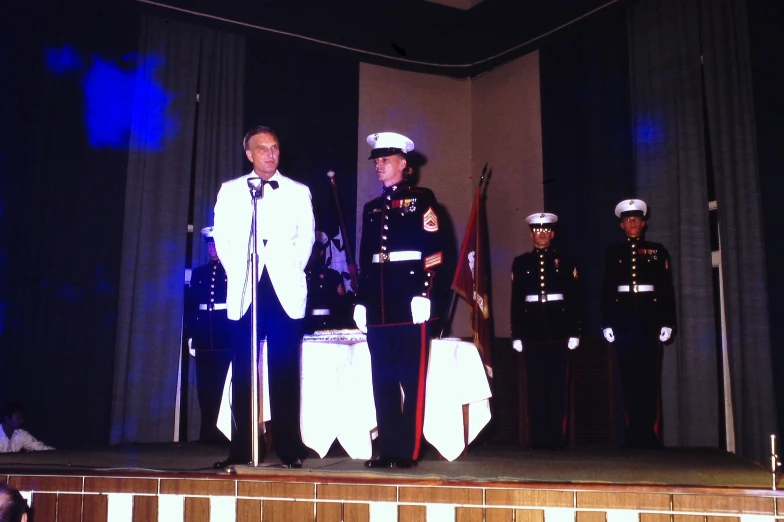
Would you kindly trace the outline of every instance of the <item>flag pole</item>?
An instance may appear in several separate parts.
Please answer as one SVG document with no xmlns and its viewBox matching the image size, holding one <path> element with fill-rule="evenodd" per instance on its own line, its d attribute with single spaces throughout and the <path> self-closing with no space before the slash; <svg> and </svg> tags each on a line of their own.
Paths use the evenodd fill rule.
<svg viewBox="0 0 784 522">
<path fill-rule="evenodd" d="M 350 238 L 345 222 L 340 203 L 337 184 L 335 178 L 335 172 L 331 170 L 327 172 L 330 182 L 339 220 L 339 229 L 343 237 L 343 245 L 345 249 L 347 261 L 347 266 L 350 277 L 352 288 L 355 294 L 358 292 L 358 278 L 357 269 Z"/>
<path fill-rule="evenodd" d="M 447 329 L 451 324 L 458 296 L 457 292 L 452 287 L 451 294 L 450 303 L 439 335 L 439 339 L 442 339 Z M 488 172 L 487 164 L 485 162 L 477 189 L 477 191 L 481 191 L 480 197 L 483 197 L 486 186 L 485 182 L 486 180 L 492 172 L 492 168 Z M 462 241 L 461 244 L 461 251 L 458 255 L 462 254 Z"/>
<path fill-rule="evenodd" d="M 439 339 L 442 339 L 447 329 L 447 327 L 451 325 L 451 323 L 457 299 L 457 293 L 453 288 L 451 291 L 451 297 L 449 306 L 443 325 L 442 323 L 442 328 L 439 334 Z"/>
</svg>

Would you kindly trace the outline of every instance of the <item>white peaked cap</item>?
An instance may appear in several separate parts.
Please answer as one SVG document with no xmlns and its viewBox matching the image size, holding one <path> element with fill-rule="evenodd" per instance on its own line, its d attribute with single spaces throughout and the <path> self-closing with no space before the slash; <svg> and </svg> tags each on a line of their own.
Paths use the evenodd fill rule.
<svg viewBox="0 0 784 522">
<path fill-rule="evenodd" d="M 525 219 L 527 223 L 532 226 L 539 225 L 548 225 L 553 226 L 558 220 L 557 215 L 550 213 L 538 213 L 530 215 Z"/>
<path fill-rule="evenodd" d="M 643 201 L 639 199 L 627 199 L 629 200 L 624 200 L 618 203 L 615 208 L 615 213 L 616 217 L 623 217 L 624 214 L 631 213 L 640 214 L 644 217 L 647 213 L 647 204 Z"/>
<path fill-rule="evenodd" d="M 414 144 L 412 140 L 400 134 L 392 132 L 382 132 L 373 134 L 367 136 L 367 142 L 372 148 L 370 159 L 398 154 L 406 154 L 414 149 Z"/>
</svg>

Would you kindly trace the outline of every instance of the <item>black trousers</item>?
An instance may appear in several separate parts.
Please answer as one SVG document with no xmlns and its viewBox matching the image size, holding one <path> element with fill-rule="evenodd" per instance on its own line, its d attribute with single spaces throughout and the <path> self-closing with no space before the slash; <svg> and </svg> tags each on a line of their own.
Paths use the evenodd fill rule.
<svg viewBox="0 0 784 522">
<path fill-rule="evenodd" d="M 619 367 L 626 424 L 626 446 L 631 447 L 657 447 L 661 446 L 660 429 L 660 385 L 662 352 L 658 334 L 638 334 L 618 332 L 615 340 L 612 344 Z"/>
<path fill-rule="evenodd" d="M 367 336 L 372 368 L 372 380 L 379 436 L 378 438 L 379 450 L 382 457 L 397 457 L 417 459 L 421 449 L 424 412 L 425 382 L 429 350 L 429 323 L 388 326 L 369 326 Z M 401 386 L 404 393 L 404 399 L 401 407 Z"/>
<path fill-rule="evenodd" d="M 523 354 L 526 364 L 529 444 L 534 447 L 563 447 L 565 443 L 568 410 L 569 352 L 566 339 L 558 341 L 523 343 Z"/>
<path fill-rule="evenodd" d="M 199 350 L 197 340 L 193 339 L 196 350 L 195 364 L 196 370 L 196 386 L 201 418 L 199 441 L 204 442 L 215 442 L 226 441 L 225 437 L 216 426 L 224 384 L 229 365 L 232 360 L 232 352 L 228 350 Z"/>
<path fill-rule="evenodd" d="M 309 452 L 302 442 L 300 428 L 300 406 L 301 346 L 303 334 L 303 319 L 291 319 L 280 304 L 265 268 L 258 285 L 259 306 L 258 315 L 258 335 L 260 343 L 266 338 L 267 344 L 270 407 L 274 436 L 275 451 L 283 462 L 306 457 Z M 235 322 L 232 337 L 233 360 L 232 401 L 233 424 L 230 460 L 251 461 L 251 368 L 252 364 L 251 341 L 251 307 L 240 320 Z"/>
</svg>

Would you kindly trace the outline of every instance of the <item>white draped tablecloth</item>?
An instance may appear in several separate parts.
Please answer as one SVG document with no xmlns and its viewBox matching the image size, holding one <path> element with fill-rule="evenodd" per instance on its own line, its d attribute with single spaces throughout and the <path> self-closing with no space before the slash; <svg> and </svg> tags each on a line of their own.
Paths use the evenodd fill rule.
<svg viewBox="0 0 784 522">
<path fill-rule="evenodd" d="M 471 443 L 488 423 L 491 417 L 489 401 L 491 393 L 484 367 L 475 344 L 455 339 L 440 339 L 432 341 L 427 375 L 425 401 L 425 413 L 423 430 L 425 438 L 435 447 L 444 458 L 450 461 L 455 460 L 465 449 L 466 438 L 464 432 L 463 405 L 468 407 L 468 425 L 467 442 Z"/>
<path fill-rule="evenodd" d="M 324 335 L 305 336 L 302 346 L 301 399 L 301 431 L 303 442 L 323 458 L 336 439 L 351 458 L 368 459 L 372 456 L 371 442 L 375 435 L 376 421 L 372 384 L 370 355 L 364 336 L 354 334 L 347 339 L 331 339 Z M 468 408 L 468 442 L 473 441 L 490 420 L 489 398 L 491 394 L 483 364 L 474 344 L 457 339 L 438 339 L 432 341 L 426 382 L 424 436 L 444 458 L 451 461 L 457 458 L 465 448 L 463 406 Z M 230 438 L 230 414 L 229 399 L 231 367 L 224 388 L 224 396 L 218 419 L 218 427 Z M 260 369 L 264 372 L 260 382 L 263 398 L 261 419 L 270 421 L 267 385 L 266 350 L 263 348 Z"/>
</svg>

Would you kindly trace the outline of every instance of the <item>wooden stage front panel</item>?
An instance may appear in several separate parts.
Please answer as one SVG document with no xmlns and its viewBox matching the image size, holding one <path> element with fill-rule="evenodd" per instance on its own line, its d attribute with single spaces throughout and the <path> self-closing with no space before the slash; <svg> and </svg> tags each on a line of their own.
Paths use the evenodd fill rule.
<svg viewBox="0 0 784 522">
<path fill-rule="evenodd" d="M 720 487 L 682 487 L 647 485 L 468 482 L 402 478 L 391 475 L 378 478 L 304 472 L 288 472 L 268 475 L 174 475 L 160 476 L 85 475 L 79 476 L 19 474 L 0 475 L 0 480 L 6 481 L 32 500 L 35 522 L 255 522 L 281 521 L 308 522 L 672 522 L 772 522 L 783 519 L 784 497 L 779 491 Z"/>
</svg>

